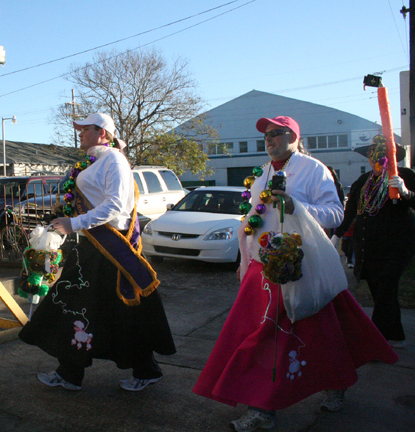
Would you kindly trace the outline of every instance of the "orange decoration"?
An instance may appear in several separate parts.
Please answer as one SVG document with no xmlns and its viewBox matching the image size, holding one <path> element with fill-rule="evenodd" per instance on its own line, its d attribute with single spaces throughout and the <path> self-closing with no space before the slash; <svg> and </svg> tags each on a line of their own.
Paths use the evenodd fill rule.
<svg viewBox="0 0 415 432">
<path fill-rule="evenodd" d="M 383 134 L 386 139 L 386 155 L 388 159 L 388 175 L 390 179 L 393 175 L 398 175 L 397 163 L 396 158 L 396 145 L 394 139 L 393 129 L 391 116 L 389 104 L 388 92 L 386 87 L 380 87 L 377 89 L 378 95 L 378 100 L 379 106 L 382 125 Z M 389 186 L 389 195 L 391 199 L 400 199 L 399 189 L 395 188 Z"/>
</svg>

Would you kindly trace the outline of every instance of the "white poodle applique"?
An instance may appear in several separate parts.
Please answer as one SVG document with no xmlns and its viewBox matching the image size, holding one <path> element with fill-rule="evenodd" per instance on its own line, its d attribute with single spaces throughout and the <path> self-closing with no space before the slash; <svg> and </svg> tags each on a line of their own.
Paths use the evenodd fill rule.
<svg viewBox="0 0 415 432">
<path fill-rule="evenodd" d="M 77 345 L 78 350 L 81 349 L 83 344 L 86 344 L 86 350 L 92 349 L 91 348 L 91 341 L 93 337 L 92 333 L 87 333 L 84 331 L 85 325 L 83 322 L 78 320 L 74 322 L 74 328 L 75 332 L 74 339 L 72 339 L 71 344 L 73 345 Z"/>
<path fill-rule="evenodd" d="M 308 363 L 305 361 L 299 361 L 297 352 L 293 350 L 288 354 L 289 358 L 290 365 L 289 366 L 289 371 L 286 376 L 288 378 L 292 380 L 297 376 L 297 377 L 301 377 L 302 373 L 301 371 L 301 367 L 306 365 Z"/>
</svg>

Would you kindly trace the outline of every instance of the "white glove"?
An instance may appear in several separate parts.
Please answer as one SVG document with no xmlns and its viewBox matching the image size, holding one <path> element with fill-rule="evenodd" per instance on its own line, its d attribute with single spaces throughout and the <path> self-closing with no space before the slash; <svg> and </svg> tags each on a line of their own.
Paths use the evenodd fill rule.
<svg viewBox="0 0 415 432">
<path fill-rule="evenodd" d="M 334 234 L 331 238 L 331 240 L 330 238 L 332 245 L 333 243 L 334 248 L 337 249 L 339 244 L 339 238 L 338 236 Z"/>
<path fill-rule="evenodd" d="M 408 195 L 410 193 L 409 192 L 405 185 L 404 181 L 401 177 L 397 176 L 392 176 L 390 180 L 389 178 L 389 186 L 393 187 L 398 189 L 400 194 L 404 197 Z"/>
</svg>

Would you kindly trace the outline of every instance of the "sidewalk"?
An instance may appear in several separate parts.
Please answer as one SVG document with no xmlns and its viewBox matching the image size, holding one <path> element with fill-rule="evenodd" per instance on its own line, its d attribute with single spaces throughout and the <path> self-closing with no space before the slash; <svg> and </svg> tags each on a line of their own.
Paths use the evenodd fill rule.
<svg viewBox="0 0 415 432">
<path fill-rule="evenodd" d="M 232 407 L 197 396 L 191 391 L 211 351 L 225 319 L 236 297 L 238 285 L 226 271 L 200 267 L 197 272 L 190 266 L 170 265 L 166 263 L 157 267 L 162 283 L 160 290 L 175 340 L 178 353 L 173 356 L 157 356 L 164 373 L 164 380 L 138 393 L 124 391 L 116 386 L 119 379 L 127 378 L 131 372 L 117 369 L 112 362 L 95 360 L 93 366 L 87 369 L 82 391 L 70 393 L 62 388 L 49 388 L 39 383 L 35 377 L 35 372 L 55 370 L 57 361 L 35 347 L 24 344 L 18 339 L 0 343 L 0 432 L 103 432 L 208 432 L 230 431 L 229 422 L 245 412 L 246 406 Z M 323 395 L 317 394 L 277 414 L 277 432 L 413 432 L 415 423 L 415 310 L 403 310 L 403 321 L 407 336 L 407 349 L 397 351 L 401 359 L 395 364 L 372 363 L 359 368 L 359 381 L 347 391 L 344 409 L 337 413 L 322 413 L 319 408 Z M 7 285 L 12 275 L 6 275 L 3 267 L 0 271 L 0 281 Z M 345 269 L 348 279 L 353 283 L 352 271 Z M 370 315 L 370 308 L 364 310 Z"/>
</svg>

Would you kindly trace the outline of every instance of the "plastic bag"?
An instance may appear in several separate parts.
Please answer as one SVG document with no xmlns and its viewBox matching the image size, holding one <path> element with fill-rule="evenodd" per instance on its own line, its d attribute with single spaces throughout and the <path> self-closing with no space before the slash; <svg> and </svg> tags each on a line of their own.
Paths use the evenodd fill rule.
<svg viewBox="0 0 415 432">
<path fill-rule="evenodd" d="M 296 213 L 285 220 L 284 227 L 285 232 L 296 232 L 301 235 L 303 243 L 301 247 L 304 253 L 302 264 L 303 277 L 297 281 L 281 285 L 282 295 L 287 315 L 292 322 L 314 315 L 336 297 L 339 293 L 348 288 L 347 279 L 337 251 L 321 227 L 298 200 L 293 198 Z"/>
<path fill-rule="evenodd" d="M 62 244 L 65 240 L 66 236 L 62 237 L 58 233 L 47 230 L 53 225 L 51 225 L 44 227 L 38 224 L 35 229 L 30 233 L 29 238 L 29 242 L 32 248 L 38 250 L 50 251 L 59 249 Z"/>
</svg>

